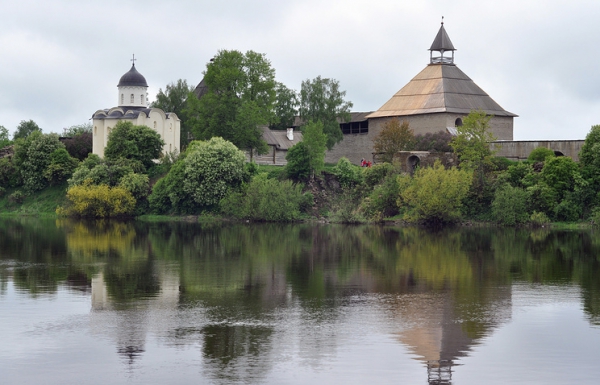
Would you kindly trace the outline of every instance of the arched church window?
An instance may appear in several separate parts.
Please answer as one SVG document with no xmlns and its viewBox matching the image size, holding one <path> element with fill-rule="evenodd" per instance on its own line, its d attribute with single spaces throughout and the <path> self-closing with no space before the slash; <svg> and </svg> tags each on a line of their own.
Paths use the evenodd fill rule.
<svg viewBox="0 0 600 385">
<path fill-rule="evenodd" d="M 141 96 L 141 104 L 144 104 L 144 95 L 143 94 L 139 96 Z"/>
<path fill-rule="evenodd" d="M 94 126 L 94 135 L 97 135 L 97 126 Z"/>
<path fill-rule="evenodd" d="M 121 104 L 125 103 L 124 102 L 124 94 L 121 94 Z"/>
<path fill-rule="evenodd" d="M 130 97 L 130 102 L 133 103 L 134 103 L 134 94 L 131 94 Z"/>
<path fill-rule="evenodd" d="M 172 123 L 170 123 L 169 126 L 169 131 L 172 131 Z"/>
<path fill-rule="evenodd" d="M 155 120 L 153 123 L 153 127 L 155 130 L 157 126 L 157 122 Z"/>
</svg>

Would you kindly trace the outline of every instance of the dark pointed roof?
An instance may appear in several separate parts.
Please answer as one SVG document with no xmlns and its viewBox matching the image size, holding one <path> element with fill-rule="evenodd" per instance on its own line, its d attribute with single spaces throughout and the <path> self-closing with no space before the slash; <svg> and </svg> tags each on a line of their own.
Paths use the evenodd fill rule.
<svg viewBox="0 0 600 385">
<path fill-rule="evenodd" d="M 121 77 L 119 82 L 118 87 L 125 86 L 133 86 L 148 87 L 145 77 L 136 70 L 134 63 L 130 70 Z"/>
<path fill-rule="evenodd" d="M 478 86 L 463 72 L 456 65 L 430 64 L 416 76 L 381 107 L 376 111 L 370 114 L 368 118 L 403 116 L 446 112 L 463 114 L 467 115 L 473 110 L 482 110 L 489 115 L 514 117 L 518 116 L 505 110 L 499 105 L 484 91 Z"/>
<path fill-rule="evenodd" d="M 456 50 L 453 45 L 446 31 L 445 30 L 443 22 L 442 22 L 441 26 L 429 50 L 432 51 L 454 51 Z"/>
<path fill-rule="evenodd" d="M 208 85 L 207 87 L 204 77 L 199 84 L 197 86 L 194 91 L 195 94 L 198 99 L 199 99 L 207 93 L 208 93 Z"/>
</svg>

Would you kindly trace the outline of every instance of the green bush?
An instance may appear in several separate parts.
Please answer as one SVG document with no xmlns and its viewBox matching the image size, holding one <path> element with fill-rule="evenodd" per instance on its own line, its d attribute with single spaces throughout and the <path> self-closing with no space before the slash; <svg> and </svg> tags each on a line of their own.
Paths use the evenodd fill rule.
<svg viewBox="0 0 600 385">
<path fill-rule="evenodd" d="M 17 190 L 8 196 L 8 198 L 9 202 L 17 204 L 22 204 L 26 197 L 26 194 L 23 192 L 19 190 Z"/>
<path fill-rule="evenodd" d="M 531 225 L 536 226 L 542 226 L 546 224 L 550 223 L 550 220 L 546 214 L 542 212 L 534 211 L 531 215 L 529 221 Z"/>
<path fill-rule="evenodd" d="M 4 187 L 0 186 L 0 198 L 4 197 L 4 196 L 6 193 L 6 189 Z"/>
<path fill-rule="evenodd" d="M 117 123 L 108 136 L 108 141 L 104 153 L 106 160 L 110 161 L 114 161 L 120 158 L 134 160 L 142 164 L 145 171 L 154 165 L 153 160 L 160 158 L 164 143 L 159 134 L 149 127 L 141 125 L 134 125 L 129 121 L 121 121 Z"/>
<path fill-rule="evenodd" d="M 398 179 L 400 195 L 398 206 L 407 205 L 408 209 L 404 218 L 411 221 L 421 221 L 432 224 L 436 224 L 455 221 L 461 217 L 461 211 L 462 203 L 468 193 L 472 180 L 472 172 L 453 168 L 448 170 L 437 160 L 432 168 L 420 168 L 415 172 L 414 176 L 407 186 L 403 186 L 404 179 Z"/>
<path fill-rule="evenodd" d="M 48 186 L 48 181 L 44 174 L 51 161 L 51 154 L 56 150 L 65 147 L 59 140 L 57 134 L 43 134 L 39 131 L 35 131 L 23 139 L 17 139 L 15 146 L 15 151 L 13 163 L 20 173 L 24 189 L 30 192 L 38 191 Z"/>
<path fill-rule="evenodd" d="M 67 204 L 63 207 L 59 207 L 56 211 L 59 215 L 83 217 L 103 218 L 125 216 L 133 214 L 136 201 L 130 192 L 120 187 L 110 187 L 107 185 L 98 185 L 84 184 L 69 188 L 67 192 Z"/>
<path fill-rule="evenodd" d="M 15 187 L 20 185 L 20 175 L 17 169 L 11 160 L 7 158 L 0 158 L 0 186 L 7 187 Z"/>
<path fill-rule="evenodd" d="M 368 220 L 376 222 L 398 214 L 399 210 L 397 202 L 399 191 L 398 179 L 395 175 L 391 175 L 381 184 L 376 186 L 368 197 L 365 198 L 361 204 L 361 208 Z"/>
<path fill-rule="evenodd" d="M 300 185 L 296 184 L 289 180 L 281 182 L 273 179 L 268 179 L 266 173 L 262 173 L 252 178 L 244 193 L 234 192 L 229 194 L 226 198 L 221 201 L 221 210 L 226 214 L 231 216 L 259 221 L 291 221 L 297 219 L 300 214 L 300 206 L 304 199 Z"/>
<path fill-rule="evenodd" d="M 554 217 L 557 221 L 568 222 L 574 222 L 580 219 L 582 214 L 582 207 L 578 204 L 569 199 L 565 199 L 556 206 L 554 210 Z"/>
<path fill-rule="evenodd" d="M 395 169 L 393 165 L 389 163 L 380 163 L 369 167 L 362 168 L 362 172 L 364 181 L 366 185 L 372 188 L 377 185 L 381 183 L 390 175 L 395 174 Z"/>
<path fill-rule="evenodd" d="M 56 185 L 64 182 L 71 177 L 79 162 L 76 158 L 71 157 L 67 150 L 63 148 L 59 148 L 52 152 L 50 156 L 50 163 L 44 172 L 44 176 L 48 181 L 50 185 Z"/>
<path fill-rule="evenodd" d="M 497 189 L 492 204 L 492 213 L 494 218 L 498 223 L 509 226 L 525 223 L 529 218 L 527 211 L 527 201 L 528 195 L 526 191 L 520 188 L 507 184 Z"/>
<path fill-rule="evenodd" d="M 311 175 L 310 158 L 308 148 L 304 142 L 300 142 L 289 149 L 286 158 L 287 164 L 285 167 L 286 173 L 289 178 L 297 180 L 305 180 Z"/>
<path fill-rule="evenodd" d="M 337 176 L 341 186 L 345 188 L 350 188 L 362 182 L 361 168 L 357 166 L 352 164 L 346 157 L 341 157 L 334 168 L 334 174 Z"/>
<path fill-rule="evenodd" d="M 545 162 L 548 158 L 552 158 L 555 157 L 554 151 L 551 150 L 547 148 L 542 147 L 538 147 L 532 151 L 528 157 L 528 160 L 532 162 Z"/>
</svg>

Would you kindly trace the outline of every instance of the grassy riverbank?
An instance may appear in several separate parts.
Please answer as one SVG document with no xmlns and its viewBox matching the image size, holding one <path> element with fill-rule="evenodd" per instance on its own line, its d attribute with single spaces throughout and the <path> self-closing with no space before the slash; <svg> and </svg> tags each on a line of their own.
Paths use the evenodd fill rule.
<svg viewBox="0 0 600 385">
<path fill-rule="evenodd" d="M 56 207 L 65 204 L 67 184 L 63 184 L 49 187 L 33 194 L 25 196 L 22 202 L 14 202 L 9 198 L 16 189 L 7 189 L 5 194 L 0 199 L 0 215 L 4 216 L 25 215 L 39 216 L 40 215 L 56 215 Z"/>
</svg>

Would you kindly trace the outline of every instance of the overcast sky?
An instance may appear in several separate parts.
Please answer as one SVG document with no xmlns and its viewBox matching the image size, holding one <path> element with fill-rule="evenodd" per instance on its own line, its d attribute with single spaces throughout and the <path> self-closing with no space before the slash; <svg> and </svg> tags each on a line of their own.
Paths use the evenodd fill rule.
<svg viewBox="0 0 600 385">
<path fill-rule="evenodd" d="M 46 132 L 61 132 L 64 127 L 88 122 L 95 110 L 117 106 L 117 82 L 130 69 L 132 53 L 136 58 L 136 68 L 148 80 L 150 101 L 154 100 L 159 89 L 180 78 L 195 86 L 202 78 L 206 63 L 220 49 L 252 50 L 265 54 L 275 69 L 277 80 L 298 91 L 301 81 L 319 76 L 337 79 L 357 111 L 375 111 L 429 63 L 428 49 L 438 31 L 443 15 L 446 29 L 456 49 L 455 64 L 506 110 L 518 114 L 514 127 L 514 139 L 584 139 L 592 124 L 600 124 L 600 0 L 505 0 L 501 2 L 481 0 L 252 0 L 173 0 L 169 1 L 105 0 L 70 1 L 66 0 L 2 0 L 0 8 L 0 123 L 12 133 L 20 121 L 32 119 Z"/>
</svg>

